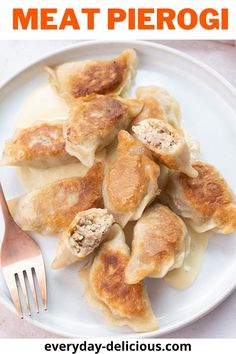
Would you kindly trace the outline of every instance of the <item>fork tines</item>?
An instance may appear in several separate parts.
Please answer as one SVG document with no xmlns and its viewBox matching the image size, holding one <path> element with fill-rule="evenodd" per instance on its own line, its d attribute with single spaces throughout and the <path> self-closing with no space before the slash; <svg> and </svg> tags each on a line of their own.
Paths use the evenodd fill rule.
<svg viewBox="0 0 236 354">
<path fill-rule="evenodd" d="M 41 251 L 37 243 L 31 236 L 26 233 L 16 224 L 11 215 L 0 182 L 0 199 L 5 225 L 5 231 L 1 247 L 0 261 L 4 277 L 13 302 L 20 317 L 23 318 L 24 306 L 29 316 L 31 316 L 32 303 L 34 302 L 37 313 L 39 313 L 39 297 L 46 311 L 47 307 L 46 280 L 44 263 Z"/>
<path fill-rule="evenodd" d="M 40 271 L 37 271 L 37 264 L 36 267 L 30 267 L 20 270 L 16 274 L 14 271 L 15 265 L 9 265 L 3 269 L 3 273 L 9 291 L 13 302 L 20 317 L 23 319 L 24 315 L 24 307 L 27 314 L 31 316 L 34 304 L 37 313 L 39 313 L 40 307 L 39 303 L 42 303 L 44 310 L 47 310 L 47 305 L 46 282 L 45 274 L 40 267 Z M 37 263 L 41 260 L 37 259 Z"/>
</svg>

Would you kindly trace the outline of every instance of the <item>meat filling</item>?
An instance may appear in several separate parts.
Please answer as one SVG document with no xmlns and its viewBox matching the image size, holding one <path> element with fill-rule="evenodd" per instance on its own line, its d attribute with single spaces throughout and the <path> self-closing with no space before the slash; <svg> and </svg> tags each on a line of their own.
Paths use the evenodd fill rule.
<svg viewBox="0 0 236 354">
<path fill-rule="evenodd" d="M 102 215 L 94 213 L 91 213 L 86 215 L 81 216 L 76 222 L 74 226 L 70 231 L 69 244 L 73 252 L 77 255 L 83 257 L 92 252 L 103 240 L 106 236 L 112 225 L 114 221 L 113 216 L 109 214 L 105 213 Z"/>
<path fill-rule="evenodd" d="M 132 127 L 133 131 L 138 139 L 142 141 L 146 145 L 153 149 L 157 149 L 157 150 L 166 152 L 170 152 L 174 150 L 178 144 L 178 138 L 174 129 L 167 124 L 159 121 L 155 119 L 148 119 L 139 123 L 139 125 Z"/>
</svg>

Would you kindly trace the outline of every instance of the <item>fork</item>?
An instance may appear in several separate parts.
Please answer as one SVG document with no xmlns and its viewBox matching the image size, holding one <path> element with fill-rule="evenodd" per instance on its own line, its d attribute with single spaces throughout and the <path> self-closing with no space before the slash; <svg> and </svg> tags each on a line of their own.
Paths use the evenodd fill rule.
<svg viewBox="0 0 236 354">
<path fill-rule="evenodd" d="M 45 310 L 47 310 L 47 295 L 45 271 L 43 258 L 39 247 L 35 241 L 16 224 L 11 215 L 0 182 L 0 199 L 5 225 L 5 231 L 2 243 L 0 260 L 4 278 L 13 302 L 19 316 L 23 319 L 23 303 L 25 303 L 28 315 L 31 316 L 32 303 L 34 303 L 37 313 L 39 313 L 39 298 L 38 293 L 40 293 L 42 302 Z M 29 301 L 31 296 L 34 301 Z M 37 287 L 39 287 L 39 292 L 37 291 Z"/>
</svg>

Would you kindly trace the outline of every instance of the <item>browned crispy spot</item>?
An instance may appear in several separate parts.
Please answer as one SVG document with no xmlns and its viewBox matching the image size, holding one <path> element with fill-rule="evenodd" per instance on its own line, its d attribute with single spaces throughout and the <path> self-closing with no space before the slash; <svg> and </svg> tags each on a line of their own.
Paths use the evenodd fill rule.
<svg viewBox="0 0 236 354">
<path fill-rule="evenodd" d="M 63 130 L 62 125 L 57 124 L 57 125 L 42 124 L 42 125 L 25 129 L 21 133 L 20 135 L 16 137 L 12 144 L 14 144 L 16 149 L 23 150 L 25 155 L 25 159 L 29 159 L 33 157 L 36 158 L 42 156 L 54 156 L 59 154 L 65 151 L 65 141 L 63 137 Z"/>
<path fill-rule="evenodd" d="M 117 210 L 122 211 L 133 211 L 138 204 L 139 204 L 146 192 L 147 187 L 145 181 L 145 171 L 142 156 L 138 155 L 126 155 L 119 158 L 115 163 L 108 173 L 107 178 L 107 191 L 110 200 L 113 205 Z"/>
<path fill-rule="evenodd" d="M 232 203 L 232 197 L 229 191 L 226 181 L 220 175 L 217 170 L 213 167 L 200 161 L 198 161 L 193 163 L 193 167 L 198 171 L 198 177 L 194 178 L 190 178 L 184 174 L 180 174 L 179 179 L 180 183 L 183 188 L 183 192 L 186 197 L 196 210 L 203 214 L 205 218 L 209 218 L 219 209 L 221 209 L 228 204 Z"/>
<path fill-rule="evenodd" d="M 139 247 L 142 249 L 140 256 L 141 261 L 152 260 L 156 262 L 160 261 L 171 256 L 174 251 L 178 249 L 179 245 L 182 241 L 184 232 L 184 226 L 182 222 L 179 217 L 173 213 L 170 209 L 162 205 L 158 205 L 151 208 L 145 213 L 140 222 L 142 225 L 143 234 L 143 238 L 141 243 Z"/>
<path fill-rule="evenodd" d="M 115 126 L 128 110 L 127 106 L 119 100 L 111 97 L 102 96 L 100 97 L 95 97 L 94 99 L 80 103 L 73 112 L 70 118 L 70 126 L 67 131 L 67 135 L 69 136 L 69 140 L 77 142 L 78 138 L 82 137 L 91 136 L 94 132 L 98 135 L 99 131 L 102 137 L 102 132 Z"/>
<path fill-rule="evenodd" d="M 85 177 L 75 177 L 55 182 L 53 187 L 45 188 L 45 201 L 43 196 L 40 202 L 40 208 L 44 207 L 49 210 L 45 212 L 46 217 L 45 224 L 51 226 L 54 222 L 57 226 L 58 230 L 63 229 L 68 226 L 78 212 L 98 206 L 101 201 L 101 190 L 103 178 L 103 168 L 101 163 L 98 163 L 90 169 Z M 46 201 L 50 200 L 50 211 Z"/>
<path fill-rule="evenodd" d="M 99 264 L 96 268 L 96 271 L 93 275 L 93 285 L 98 296 L 102 298 L 107 305 L 112 307 L 113 311 L 117 310 L 128 316 L 139 316 L 145 313 L 147 306 L 146 300 L 143 293 L 143 288 L 141 284 L 129 285 L 124 282 L 124 272 L 128 262 L 128 257 L 118 251 L 108 250 L 107 252 L 102 254 Z"/>
<path fill-rule="evenodd" d="M 116 59 L 117 60 L 109 61 L 97 62 L 87 65 L 85 69 L 75 77 L 73 78 L 72 85 L 72 94 L 74 98 L 85 97 L 89 95 L 94 93 L 101 94 L 105 94 L 114 91 L 122 82 L 127 69 L 127 62 L 125 58 L 121 57 Z"/>
</svg>

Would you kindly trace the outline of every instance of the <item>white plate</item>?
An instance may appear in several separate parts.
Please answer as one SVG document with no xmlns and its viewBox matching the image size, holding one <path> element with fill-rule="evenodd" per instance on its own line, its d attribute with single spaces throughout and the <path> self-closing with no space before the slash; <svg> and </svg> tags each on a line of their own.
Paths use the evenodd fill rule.
<svg viewBox="0 0 236 354">
<path fill-rule="evenodd" d="M 83 43 L 57 52 L 33 64 L 14 77 L 1 89 L 0 124 L 0 136 L 1 150 L 5 139 L 10 137 L 16 117 L 26 97 L 36 87 L 48 79 L 42 67 L 72 60 L 80 60 L 90 58 L 103 58 L 113 56 L 128 48 L 133 47 L 137 52 L 139 59 L 139 64 L 136 79 L 131 89 L 132 93 L 138 85 L 159 85 L 167 88 L 180 103 L 182 110 L 184 123 L 189 133 L 200 142 L 203 157 L 208 161 L 216 165 L 236 192 L 235 164 L 236 144 L 236 91 L 226 80 L 209 68 L 188 56 L 167 47 L 146 42 L 99 42 Z M 215 235 L 211 239 L 200 274 L 192 287 L 184 291 L 178 291 L 169 287 L 161 280 L 152 280 L 147 282 L 148 289 L 154 310 L 160 321 L 160 329 L 156 332 L 134 335 L 137 337 L 162 336 L 201 317 L 212 309 L 224 299 L 236 287 L 236 235 L 221 236 Z M 106 324 L 102 314 L 83 301 L 82 297 L 83 289 L 77 274 L 78 265 L 73 266 L 69 269 L 58 271 L 50 271 L 50 264 L 55 252 L 56 239 L 48 237 L 36 237 L 43 251 L 46 264 L 48 281 L 49 311 L 35 316 L 29 321 L 40 327 L 59 334 L 72 337 L 87 336 L 106 336 L 133 335 L 127 328 L 113 327 Z M 1 168 L 1 177 L 7 197 L 13 197 L 23 192 L 15 172 L 14 168 Z M 8 308 L 14 311 L 2 278 L 0 278 L 0 300 Z M 1 218 L 0 225 L 3 231 L 3 224 Z"/>
</svg>

